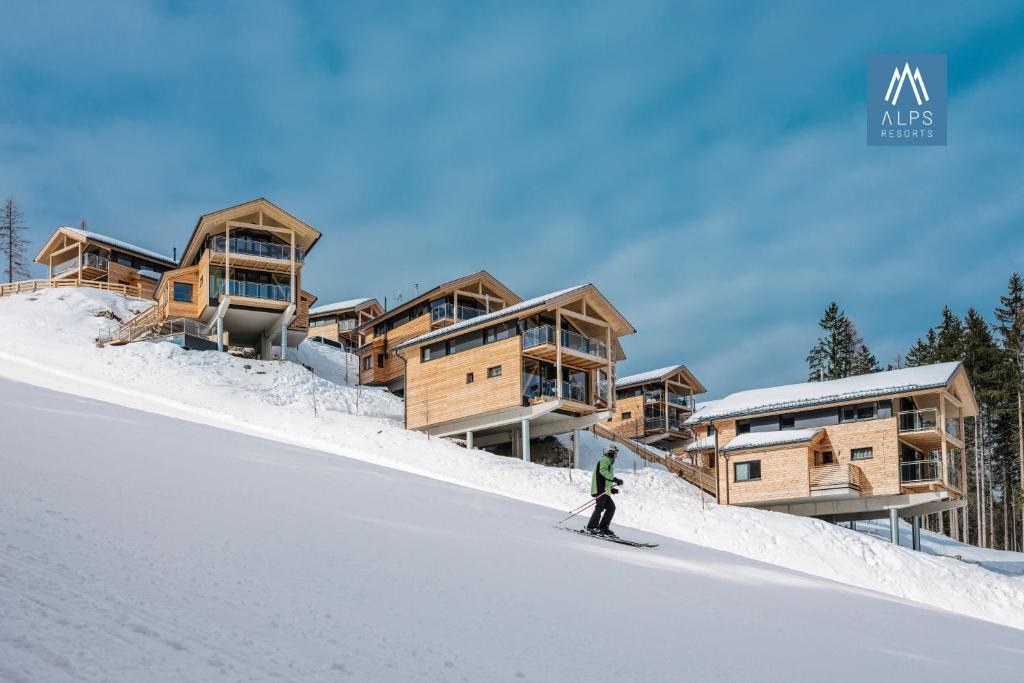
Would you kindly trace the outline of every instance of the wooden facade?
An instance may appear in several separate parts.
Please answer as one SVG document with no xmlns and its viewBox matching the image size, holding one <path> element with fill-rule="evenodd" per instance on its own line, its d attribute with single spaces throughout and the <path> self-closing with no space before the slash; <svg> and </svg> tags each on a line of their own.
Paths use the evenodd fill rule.
<svg viewBox="0 0 1024 683">
<path fill-rule="evenodd" d="M 931 500 L 934 510 L 960 506 L 966 495 L 966 456 L 964 440 L 964 419 L 977 414 L 977 404 L 965 371 L 959 366 L 946 386 L 919 391 L 887 393 L 843 401 L 806 405 L 796 408 L 703 419 L 699 412 L 691 421 L 701 448 L 689 448 L 694 458 L 715 466 L 719 503 L 747 505 L 838 519 L 880 517 L 888 508 L 903 507 L 900 501 Z M 785 437 L 788 429 L 801 438 L 794 443 L 767 443 Z M 801 419 L 814 425 L 809 429 L 798 429 Z M 733 446 L 749 442 L 753 436 L 754 446 L 737 448 Z M 755 444 L 762 434 L 768 437 L 763 445 Z M 736 439 L 744 433 L 746 441 Z"/>
<path fill-rule="evenodd" d="M 302 289 L 302 273 L 305 257 L 319 239 L 320 232 L 262 198 L 200 217 L 184 249 L 179 268 L 164 272 L 155 292 L 156 305 L 123 327 L 122 341 L 144 338 L 147 330 L 163 329 L 168 321 L 181 321 L 190 334 L 217 342 L 219 348 L 233 347 L 250 350 L 260 357 L 269 358 L 275 344 L 283 355 L 307 336 L 309 321 L 308 312 L 316 297 Z"/>
<path fill-rule="evenodd" d="M 49 280 L 60 280 L 84 283 L 103 283 L 124 287 L 126 293 L 142 298 L 154 299 L 157 285 L 161 274 L 176 267 L 177 263 L 172 258 L 96 233 L 79 228 L 59 227 L 47 241 L 35 258 L 35 262 L 47 267 Z"/>
<path fill-rule="evenodd" d="M 360 358 L 360 384 L 376 386 L 385 386 L 398 393 L 402 392 L 405 367 L 401 360 L 391 351 L 404 342 L 439 328 L 449 326 L 494 312 L 520 302 L 521 298 L 487 272 L 480 271 L 435 287 L 388 311 L 384 312 L 356 328 L 356 334 L 362 338 L 358 351 Z"/>
<path fill-rule="evenodd" d="M 616 409 L 606 426 L 629 438 L 633 438 L 669 451 L 679 450 L 692 440 L 692 431 L 684 422 L 693 415 L 696 395 L 704 393 L 706 389 L 684 365 L 677 365 L 650 372 L 622 378 L 616 382 Z"/>
<path fill-rule="evenodd" d="M 591 284 L 519 303 L 506 313 L 500 311 L 429 332 L 397 345 L 394 355 L 403 364 L 407 427 L 442 436 L 465 435 L 469 441 L 481 446 L 508 442 L 518 433 L 528 453 L 529 438 L 587 427 L 608 416 L 614 405 L 614 392 L 609 396 L 617 362 L 624 357 L 618 339 L 635 330 Z"/>
<path fill-rule="evenodd" d="M 375 297 L 318 306 L 309 312 L 310 316 L 309 336 L 319 338 L 338 343 L 346 352 L 355 352 L 364 344 L 363 335 L 358 331 L 363 325 L 382 315 L 383 309 Z"/>
</svg>

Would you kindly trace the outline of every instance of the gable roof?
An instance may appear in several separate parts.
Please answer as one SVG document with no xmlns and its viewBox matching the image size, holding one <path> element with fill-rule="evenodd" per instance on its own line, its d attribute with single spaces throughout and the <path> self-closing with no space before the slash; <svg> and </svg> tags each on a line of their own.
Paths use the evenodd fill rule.
<svg viewBox="0 0 1024 683">
<path fill-rule="evenodd" d="M 377 303 L 376 299 L 371 297 L 346 300 L 333 303 L 326 304 L 310 309 L 308 315 L 312 316 L 338 312 L 356 308 L 369 303 Z"/>
<path fill-rule="evenodd" d="M 386 311 L 373 320 L 369 321 L 358 328 L 361 331 L 368 329 L 382 320 L 388 319 L 421 303 L 430 299 L 441 291 L 451 289 L 459 289 L 462 285 L 470 283 L 478 278 L 486 280 L 489 287 L 501 293 L 507 306 L 522 301 L 521 297 L 498 280 L 486 270 L 480 270 L 438 285 L 391 309 Z"/>
<path fill-rule="evenodd" d="M 687 378 L 689 383 L 695 394 L 705 393 L 706 389 L 685 365 L 677 364 L 671 366 L 618 378 L 615 383 L 616 389 L 642 384 L 660 381 L 679 373 L 683 373 Z"/>
<path fill-rule="evenodd" d="M 715 402 L 709 406 L 699 408 L 695 414 L 686 420 L 685 424 L 695 424 L 704 421 L 777 412 L 790 409 L 837 403 L 901 393 L 908 393 L 947 386 L 962 369 L 962 364 L 958 362 L 949 362 L 867 374 L 821 382 L 810 382 L 737 392 Z"/>
<path fill-rule="evenodd" d="M 62 234 L 69 234 L 72 238 L 96 242 L 125 251 L 132 252 L 140 256 L 172 266 L 177 266 L 177 262 L 171 257 L 107 235 L 75 227 L 59 226 L 52 236 L 46 242 L 35 259 L 37 263 L 55 238 Z"/>
<path fill-rule="evenodd" d="M 434 330 L 404 342 L 395 347 L 395 351 L 461 331 L 516 316 L 526 311 L 541 307 L 549 307 L 569 303 L 579 296 L 588 295 L 599 297 L 602 303 L 607 305 L 612 313 L 618 318 L 618 326 L 611 320 L 607 321 L 615 333 L 614 341 L 619 336 L 635 333 L 635 329 L 600 293 L 592 284 L 585 284 L 545 294 L 497 311 Z"/>
</svg>

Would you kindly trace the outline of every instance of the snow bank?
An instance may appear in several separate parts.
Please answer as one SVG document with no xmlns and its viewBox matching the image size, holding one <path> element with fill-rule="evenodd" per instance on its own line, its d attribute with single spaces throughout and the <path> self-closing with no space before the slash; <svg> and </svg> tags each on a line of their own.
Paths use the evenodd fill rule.
<svg viewBox="0 0 1024 683">
<path fill-rule="evenodd" d="M 121 347 L 96 348 L 93 342 L 105 325 L 117 323 L 97 315 L 128 315 L 126 300 L 106 292 L 62 289 L 0 298 L 0 319 L 5 330 L 0 358 L 0 375 L 18 380 L 362 460 L 562 510 L 577 506 L 589 496 L 589 471 L 577 470 L 569 481 L 568 472 L 463 448 L 401 428 L 402 403 L 384 390 L 358 389 L 315 376 L 297 363 L 245 361 L 214 352 L 186 352 L 173 345 L 140 343 Z M 648 467 L 634 474 L 625 467 L 616 522 L 940 608 L 1024 629 L 1024 580 L 956 560 L 919 553 L 822 521 L 710 503 L 683 480 Z"/>
</svg>

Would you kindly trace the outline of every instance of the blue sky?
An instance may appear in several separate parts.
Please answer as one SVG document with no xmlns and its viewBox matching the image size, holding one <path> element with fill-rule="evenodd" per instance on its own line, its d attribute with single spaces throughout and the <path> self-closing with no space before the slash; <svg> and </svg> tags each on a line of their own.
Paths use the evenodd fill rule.
<svg viewBox="0 0 1024 683">
<path fill-rule="evenodd" d="M 92 228 L 163 252 L 182 245 L 198 215 L 263 195 L 322 230 L 324 236 L 308 263 L 303 286 L 325 301 L 367 295 L 390 299 L 484 267 L 525 297 L 587 281 L 595 283 L 639 330 L 627 340 L 623 373 L 685 361 L 716 396 L 742 388 L 802 380 L 819 313 L 834 298 L 848 311 L 881 361 L 887 361 L 938 320 L 942 305 L 990 311 L 1012 270 L 1024 268 L 1024 8 L 1018 3 L 721 3 L 322 3 L 35 3 L 6 6 L 0 64 L 0 194 L 18 198 L 37 247 L 56 225 L 87 219 Z M 949 55 L 949 145 L 935 148 L 878 148 L 865 145 L 866 56 L 880 52 L 939 52 Z"/>
</svg>

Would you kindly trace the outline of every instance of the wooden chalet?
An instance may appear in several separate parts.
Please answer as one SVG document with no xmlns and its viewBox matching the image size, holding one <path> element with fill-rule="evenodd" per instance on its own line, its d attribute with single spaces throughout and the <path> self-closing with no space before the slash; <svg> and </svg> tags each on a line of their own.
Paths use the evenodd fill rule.
<svg viewBox="0 0 1024 683">
<path fill-rule="evenodd" d="M 486 271 L 480 271 L 437 286 L 358 326 L 357 331 L 364 339 L 358 350 L 360 358 L 360 384 L 375 386 L 384 386 L 398 394 L 403 392 L 405 367 L 400 358 L 391 352 L 401 343 L 434 330 L 477 318 L 521 302 L 521 298 Z"/>
<path fill-rule="evenodd" d="M 309 338 L 329 343 L 333 342 L 347 352 L 355 353 L 363 343 L 362 334 L 358 331 L 362 325 L 382 315 L 383 309 L 376 298 L 360 298 L 316 306 L 309 310 Z"/>
<path fill-rule="evenodd" d="M 307 255 L 321 236 L 320 232 L 263 198 L 200 216 L 183 250 L 179 268 L 165 272 L 156 289 L 156 305 L 122 327 L 119 339 L 125 341 L 168 335 L 188 347 L 225 349 L 231 347 L 250 350 L 260 358 L 270 359 L 275 345 L 281 358 L 308 336 L 308 311 L 316 297 L 301 289 L 303 264 Z"/>
<path fill-rule="evenodd" d="M 618 339 L 636 330 L 593 285 L 584 285 L 513 304 L 502 309 L 435 329 L 395 345 L 395 354 L 404 367 L 405 419 L 407 428 L 425 431 L 435 436 L 463 436 L 470 447 L 497 446 L 511 441 L 519 455 L 530 460 L 530 439 L 586 428 L 608 417 L 614 407 L 613 385 L 616 362 L 625 357 Z"/>
<path fill-rule="evenodd" d="M 47 266 L 49 280 L 58 285 L 63 282 L 102 283 L 113 285 L 123 285 L 125 293 L 152 300 L 161 274 L 177 267 L 177 262 L 172 258 L 118 239 L 84 229 L 61 226 L 55 231 L 35 257 L 34 262 Z"/>
<path fill-rule="evenodd" d="M 610 422 L 606 426 L 629 438 L 669 451 L 683 447 L 692 440 L 692 431 L 684 423 L 694 412 L 694 396 L 706 392 L 705 388 L 685 365 L 680 364 L 619 378 L 615 383 L 616 399 L 616 409 Z"/>
<path fill-rule="evenodd" d="M 891 517 L 911 520 L 916 531 L 921 515 L 955 510 L 967 504 L 964 418 L 976 416 L 979 408 L 966 373 L 961 363 L 944 363 L 875 373 L 825 382 L 816 382 L 740 392 L 700 408 L 687 422 L 697 433 L 697 440 L 687 448 L 694 456 L 712 458 L 717 480 L 717 498 L 720 503 L 750 506 L 837 521 Z"/>
</svg>

